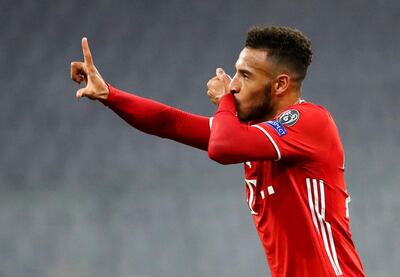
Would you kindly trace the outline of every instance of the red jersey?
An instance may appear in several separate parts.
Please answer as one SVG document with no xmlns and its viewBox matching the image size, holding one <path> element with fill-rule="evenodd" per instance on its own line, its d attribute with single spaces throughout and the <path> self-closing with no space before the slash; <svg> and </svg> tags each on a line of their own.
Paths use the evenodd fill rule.
<svg viewBox="0 0 400 277">
<path fill-rule="evenodd" d="M 349 200 L 344 179 L 344 153 L 337 129 L 331 116 L 323 107 L 305 102 L 292 106 L 272 120 L 250 126 L 242 123 L 237 118 L 234 98 L 231 93 L 222 97 L 214 118 L 209 118 L 188 113 L 145 98 L 123 92 L 109 85 L 110 94 L 103 103 L 108 106 L 132 126 L 144 132 L 177 141 L 203 150 L 207 150 L 210 158 L 224 164 L 244 162 L 247 200 L 260 238 L 262 242 L 273 277 L 284 277 L 365 276 L 351 237 L 347 205 Z"/>
<path fill-rule="evenodd" d="M 247 201 L 260 238 L 265 250 L 270 269 L 273 277 L 288 276 L 365 276 L 361 262 L 356 252 L 350 233 L 348 206 L 349 199 L 344 178 L 344 153 L 337 128 L 329 112 L 320 106 L 304 102 L 291 107 L 273 120 L 251 126 L 260 130 L 273 145 L 277 154 L 277 160 L 261 161 L 249 161 L 244 164 Z"/>
</svg>

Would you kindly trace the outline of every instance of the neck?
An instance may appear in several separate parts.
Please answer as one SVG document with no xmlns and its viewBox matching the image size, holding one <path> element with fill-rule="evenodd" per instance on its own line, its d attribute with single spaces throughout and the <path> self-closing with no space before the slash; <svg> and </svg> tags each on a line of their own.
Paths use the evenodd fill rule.
<svg viewBox="0 0 400 277">
<path fill-rule="evenodd" d="M 299 92 L 296 92 L 286 95 L 286 97 L 278 98 L 273 104 L 274 108 L 271 114 L 264 120 L 271 120 L 278 115 L 289 108 L 290 107 L 296 104 L 299 104 L 301 99 L 300 98 L 300 94 Z"/>
<path fill-rule="evenodd" d="M 289 108 L 289 107 L 299 103 L 300 101 L 300 96 L 301 95 L 297 94 L 295 96 L 289 99 L 286 99 L 280 103 L 280 104 L 277 108 L 274 116 L 275 116 L 281 113 Z"/>
</svg>

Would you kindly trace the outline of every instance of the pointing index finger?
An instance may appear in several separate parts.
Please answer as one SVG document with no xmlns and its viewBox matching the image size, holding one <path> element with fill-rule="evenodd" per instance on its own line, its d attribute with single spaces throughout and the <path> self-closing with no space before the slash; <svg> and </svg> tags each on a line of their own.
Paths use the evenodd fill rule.
<svg viewBox="0 0 400 277">
<path fill-rule="evenodd" d="M 82 49 L 84 58 L 84 62 L 86 65 L 90 67 L 94 66 L 93 59 L 89 48 L 88 41 L 86 37 L 83 37 L 82 40 Z"/>
</svg>

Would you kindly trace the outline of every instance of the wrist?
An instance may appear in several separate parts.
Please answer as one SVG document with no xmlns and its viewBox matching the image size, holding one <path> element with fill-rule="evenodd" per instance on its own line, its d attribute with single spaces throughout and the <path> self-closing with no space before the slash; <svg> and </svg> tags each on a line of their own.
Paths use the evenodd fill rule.
<svg viewBox="0 0 400 277">
<path fill-rule="evenodd" d="M 217 112 L 228 112 L 236 114 L 236 110 L 235 99 L 232 93 L 228 93 L 224 95 L 223 95 L 220 100 Z"/>
<path fill-rule="evenodd" d="M 98 99 L 102 101 L 106 101 L 108 99 L 109 93 L 109 89 L 107 85 L 107 89 L 103 91 L 98 95 Z"/>
<path fill-rule="evenodd" d="M 106 83 L 106 89 L 99 95 L 98 100 L 104 104 L 104 105 L 108 106 L 110 103 L 114 89 L 111 85 L 112 84 Z"/>
</svg>

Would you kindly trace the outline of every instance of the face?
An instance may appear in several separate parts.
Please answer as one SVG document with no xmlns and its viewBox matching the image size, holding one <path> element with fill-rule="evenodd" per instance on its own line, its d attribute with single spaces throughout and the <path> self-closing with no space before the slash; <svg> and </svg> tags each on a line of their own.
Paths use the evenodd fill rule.
<svg viewBox="0 0 400 277">
<path fill-rule="evenodd" d="M 244 48 L 241 52 L 236 63 L 236 73 L 230 84 L 230 91 L 234 94 L 235 98 L 237 113 L 239 120 L 243 122 L 254 121 L 261 121 L 266 120 L 273 116 L 272 81 L 272 65 L 267 59 L 267 52 L 264 50 Z"/>
</svg>

